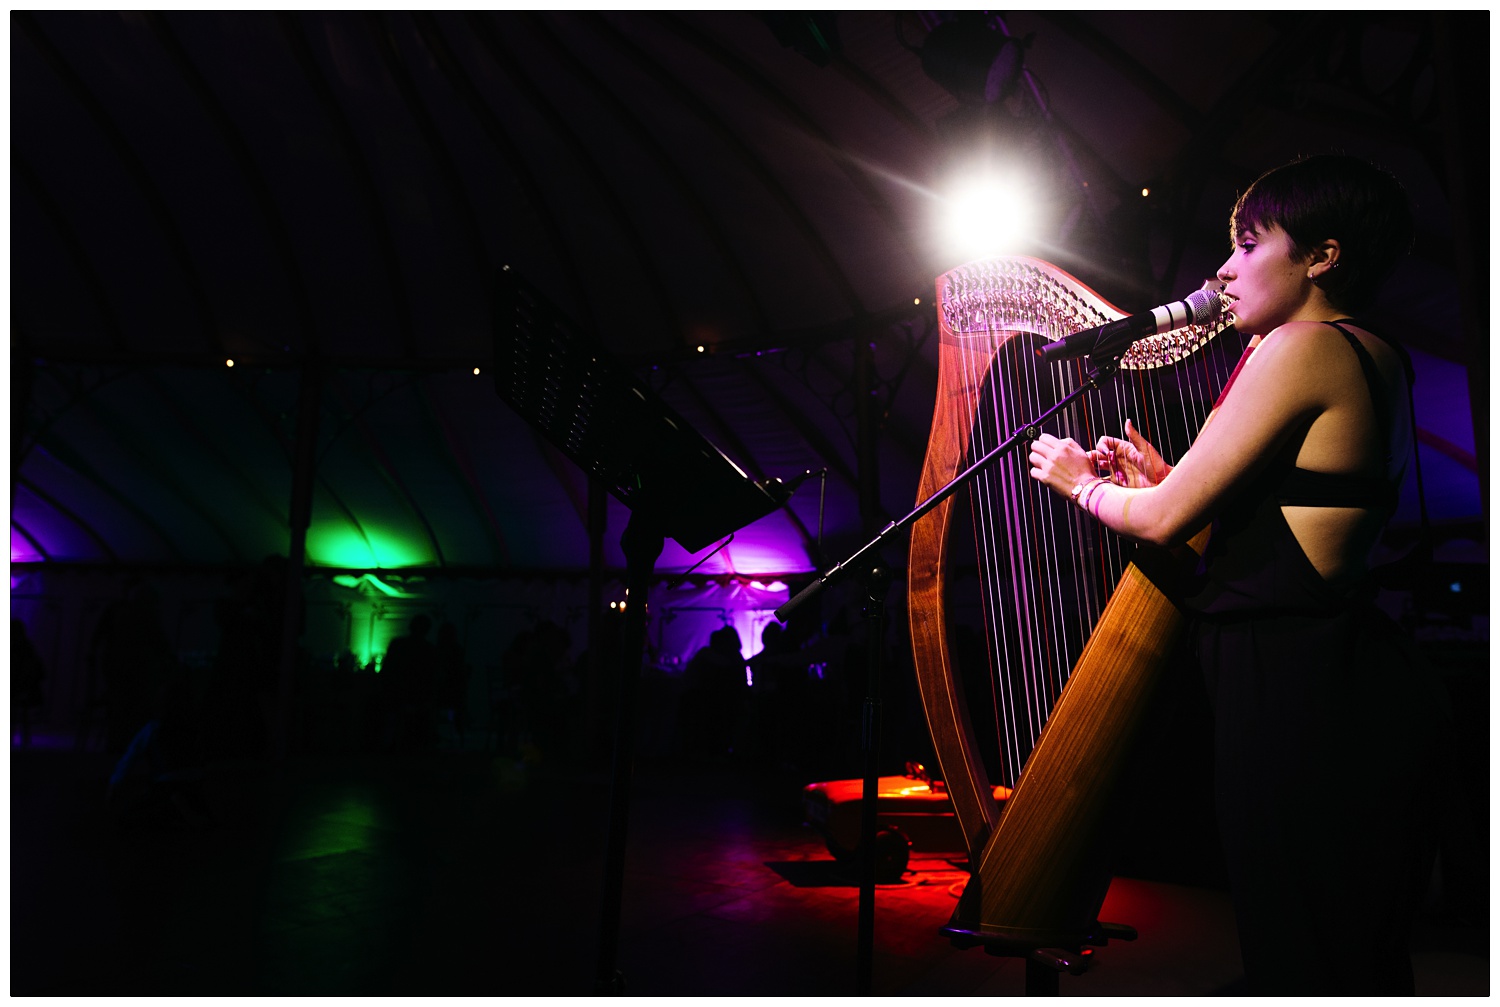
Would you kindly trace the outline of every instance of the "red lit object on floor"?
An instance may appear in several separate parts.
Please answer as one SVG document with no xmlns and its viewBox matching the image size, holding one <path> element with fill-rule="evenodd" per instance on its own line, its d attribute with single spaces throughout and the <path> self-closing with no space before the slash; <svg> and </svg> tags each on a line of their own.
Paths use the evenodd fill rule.
<svg viewBox="0 0 1500 1007">
<path fill-rule="evenodd" d="M 912 853 L 967 855 L 963 837 L 943 781 L 931 780 L 920 763 L 908 763 L 906 775 L 879 777 L 877 789 L 877 829 L 894 828 L 910 840 Z M 853 859 L 859 846 L 863 792 L 863 779 L 847 779 L 808 784 L 803 791 L 803 819 L 822 835 L 831 854 L 838 860 Z M 994 786 L 996 802 L 1002 805 L 1010 795 L 1010 787 Z"/>
</svg>

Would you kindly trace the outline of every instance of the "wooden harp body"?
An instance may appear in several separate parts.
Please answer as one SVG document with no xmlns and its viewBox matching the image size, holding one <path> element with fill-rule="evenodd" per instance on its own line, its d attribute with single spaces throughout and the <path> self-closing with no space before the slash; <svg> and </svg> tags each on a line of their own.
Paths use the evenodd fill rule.
<svg viewBox="0 0 1500 1007">
<path fill-rule="evenodd" d="M 912 524 L 907 603 L 916 674 L 939 766 L 970 852 L 972 877 L 945 932 L 961 942 L 985 943 L 1002 953 L 1099 943 L 1098 911 L 1109 883 L 1099 831 L 1112 786 L 1166 657 L 1184 626 L 1168 584 L 1182 560 L 1164 551 L 1136 549 L 1029 478 L 1024 445 L 986 467 L 968 493 L 986 659 L 954 646 L 950 543 L 960 492 Z M 937 279 L 940 352 L 937 404 L 917 500 L 926 500 L 990 448 L 1029 423 L 1087 377 L 1087 361 L 1039 364 L 1034 349 L 1043 343 L 1123 317 L 1122 313 L 1064 271 L 1041 260 L 1007 256 L 961 265 Z M 1240 352 L 1241 341 L 1223 324 L 1189 327 L 1138 342 L 1121 360 L 1119 376 L 1064 411 L 1047 431 L 1091 447 L 1102 433 L 1120 434 L 1127 416 L 1172 460 L 1187 448 Z M 996 783 L 1013 789 L 1003 806 L 993 798 Z"/>
</svg>

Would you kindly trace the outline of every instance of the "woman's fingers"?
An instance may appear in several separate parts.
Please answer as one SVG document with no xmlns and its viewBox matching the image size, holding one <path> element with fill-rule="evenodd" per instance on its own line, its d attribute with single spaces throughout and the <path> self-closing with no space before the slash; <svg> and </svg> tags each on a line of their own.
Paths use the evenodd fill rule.
<svg viewBox="0 0 1500 1007">
<path fill-rule="evenodd" d="M 1134 427 L 1130 420 L 1126 420 L 1126 434 L 1131 443 L 1144 455 L 1148 456 L 1155 450 L 1153 445 Z"/>
<path fill-rule="evenodd" d="M 1028 457 L 1031 467 L 1030 475 L 1037 480 L 1047 483 L 1061 492 L 1065 483 L 1070 485 L 1076 469 L 1091 465 L 1089 454 L 1070 438 L 1061 439 L 1049 434 L 1041 434 L 1031 445 Z M 1083 460 L 1082 467 L 1072 458 L 1075 452 Z"/>
</svg>

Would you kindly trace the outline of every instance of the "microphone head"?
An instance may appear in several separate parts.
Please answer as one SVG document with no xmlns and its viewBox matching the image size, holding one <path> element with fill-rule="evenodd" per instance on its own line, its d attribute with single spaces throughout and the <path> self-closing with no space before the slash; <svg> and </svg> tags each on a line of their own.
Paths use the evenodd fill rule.
<svg viewBox="0 0 1500 1007">
<path fill-rule="evenodd" d="M 1188 324 L 1206 324 L 1214 321 L 1219 318 L 1223 310 L 1223 304 L 1222 300 L 1216 291 L 1201 289 L 1190 294 L 1185 300 L 1190 312 L 1190 320 Z"/>
</svg>

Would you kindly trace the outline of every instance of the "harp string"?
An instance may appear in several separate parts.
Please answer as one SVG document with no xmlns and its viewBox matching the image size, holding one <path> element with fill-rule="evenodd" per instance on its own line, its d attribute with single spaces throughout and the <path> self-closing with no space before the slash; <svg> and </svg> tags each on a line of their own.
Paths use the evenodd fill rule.
<svg viewBox="0 0 1500 1007">
<path fill-rule="evenodd" d="M 994 569 L 981 562 L 979 566 L 982 608 L 985 614 L 988 667 L 1014 666 L 1024 675 L 1025 651 L 1018 640 L 1013 640 L 1010 622 L 995 617 L 1001 606 L 1001 580 Z M 994 430 L 1004 426 L 1004 385 L 990 385 L 998 391 L 985 403 L 983 393 L 990 376 L 992 355 L 967 356 L 967 387 L 974 399 L 968 406 L 977 419 L 975 426 L 975 451 L 984 454 L 994 447 Z M 1007 514 L 1003 502 L 1002 477 L 994 465 L 982 472 L 976 483 L 976 504 L 974 525 L 976 556 L 986 556 L 995 542 L 1006 541 L 997 525 Z M 1013 696 L 996 677 L 987 678 L 991 703 L 991 719 L 998 750 L 994 755 L 1007 767 L 1015 760 L 1016 733 L 1007 729 L 1016 716 Z M 985 349 L 1001 336 L 991 332 L 986 334 Z"/>
<path fill-rule="evenodd" d="M 1133 547 L 1031 479 L 1024 445 L 988 466 L 969 487 L 986 637 L 988 718 L 998 749 L 985 755 L 994 780 L 1014 787 L 1082 648 L 1130 558 Z M 1112 319 L 1046 271 L 1023 260 L 990 260 L 953 271 L 943 303 L 962 350 L 964 401 L 953 404 L 974 418 L 969 461 L 984 455 L 1075 388 L 1088 372 L 1081 360 L 1043 366 L 1034 355 L 1034 346 Z M 1139 343 L 1122 362 L 1122 375 L 1061 413 L 1052 431 L 1091 449 L 1103 432 L 1122 435 L 1126 417 L 1156 446 L 1169 465 L 1181 456 L 1213 399 L 1215 382 L 1229 372 L 1222 359 L 1233 350 L 1202 326 Z M 1164 365 L 1192 350 L 1193 362 L 1174 369 Z"/>
</svg>

